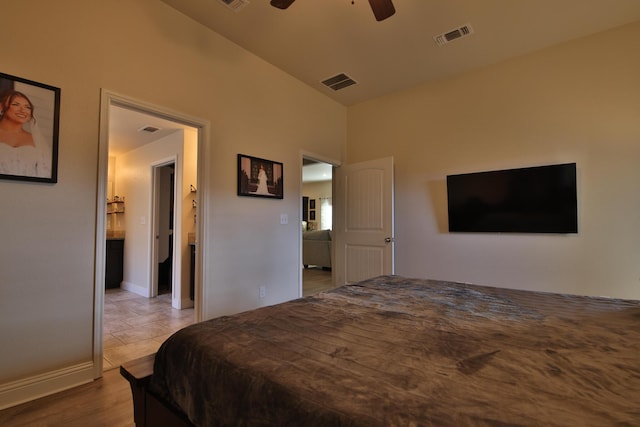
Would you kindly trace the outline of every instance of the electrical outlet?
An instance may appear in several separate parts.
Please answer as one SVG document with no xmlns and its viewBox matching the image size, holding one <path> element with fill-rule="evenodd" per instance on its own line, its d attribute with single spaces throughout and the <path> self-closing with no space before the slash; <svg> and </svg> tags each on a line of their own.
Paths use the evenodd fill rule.
<svg viewBox="0 0 640 427">
<path fill-rule="evenodd" d="M 265 298 L 266 294 L 266 287 L 264 286 L 260 286 L 259 289 L 259 297 L 260 299 Z"/>
<path fill-rule="evenodd" d="M 288 223 L 288 215 L 286 214 L 281 214 L 280 217 L 280 224 L 283 225 L 289 224 Z"/>
</svg>

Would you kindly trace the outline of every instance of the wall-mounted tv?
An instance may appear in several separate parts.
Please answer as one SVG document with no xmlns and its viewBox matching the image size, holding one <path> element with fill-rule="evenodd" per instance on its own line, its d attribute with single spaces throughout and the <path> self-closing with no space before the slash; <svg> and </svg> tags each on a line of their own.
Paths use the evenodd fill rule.
<svg viewBox="0 0 640 427">
<path fill-rule="evenodd" d="M 450 232 L 501 232 L 524 233 L 578 233 L 576 163 L 570 163 L 514 169 L 451 175 L 447 176 L 448 216 Z"/>
</svg>

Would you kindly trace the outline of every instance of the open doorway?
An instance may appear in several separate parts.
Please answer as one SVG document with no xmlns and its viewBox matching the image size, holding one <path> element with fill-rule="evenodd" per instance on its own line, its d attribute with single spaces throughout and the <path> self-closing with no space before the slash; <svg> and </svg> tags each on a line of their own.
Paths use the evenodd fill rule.
<svg viewBox="0 0 640 427">
<path fill-rule="evenodd" d="M 329 289 L 333 287 L 333 185 L 333 165 L 303 156 L 302 177 L 302 258 L 302 296 L 308 296 Z"/>
<path fill-rule="evenodd" d="M 154 223 L 153 227 L 155 236 L 154 260 L 152 266 L 157 266 L 153 294 L 157 295 L 172 294 L 174 279 L 173 275 L 174 269 L 174 237 L 175 169 L 175 162 L 154 166 L 153 206 L 155 210 L 152 215 Z"/>
<path fill-rule="evenodd" d="M 200 250 L 196 251 L 203 225 L 195 223 L 204 196 L 195 190 L 199 185 L 200 153 L 204 151 L 204 129 L 208 129 L 208 122 L 179 114 L 103 91 L 101 126 L 97 233 L 98 239 L 118 237 L 122 242 L 123 250 L 121 268 L 122 274 L 113 290 L 104 286 L 108 251 L 99 240 L 96 244 L 96 286 L 94 342 L 94 363 L 97 378 L 106 369 L 117 367 L 121 362 L 155 352 L 166 336 L 201 318 L 203 276 Z M 153 255 L 157 246 L 160 257 L 159 261 Z M 114 214 L 99 214 L 110 209 L 114 210 Z M 164 208 L 155 210 L 156 203 Z"/>
</svg>

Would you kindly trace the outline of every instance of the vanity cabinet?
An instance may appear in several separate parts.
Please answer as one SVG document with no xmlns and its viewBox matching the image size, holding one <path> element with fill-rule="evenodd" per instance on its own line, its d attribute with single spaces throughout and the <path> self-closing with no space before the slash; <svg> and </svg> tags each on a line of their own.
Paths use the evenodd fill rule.
<svg viewBox="0 0 640 427">
<path fill-rule="evenodd" d="M 120 287 L 123 277 L 123 266 L 124 244 L 124 239 L 107 239 L 106 244 L 105 288 L 107 289 Z"/>
</svg>

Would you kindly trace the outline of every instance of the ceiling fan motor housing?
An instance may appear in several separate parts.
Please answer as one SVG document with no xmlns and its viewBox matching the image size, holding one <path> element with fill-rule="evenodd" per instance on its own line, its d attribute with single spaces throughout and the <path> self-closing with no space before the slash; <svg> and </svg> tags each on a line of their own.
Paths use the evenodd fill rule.
<svg viewBox="0 0 640 427">
<path fill-rule="evenodd" d="M 381 21 L 386 19 L 395 14 L 395 8 L 391 0 L 369 0 L 370 5 L 377 21 Z M 273 7 L 280 9 L 286 9 L 296 0 L 271 0 L 270 3 Z"/>
</svg>

